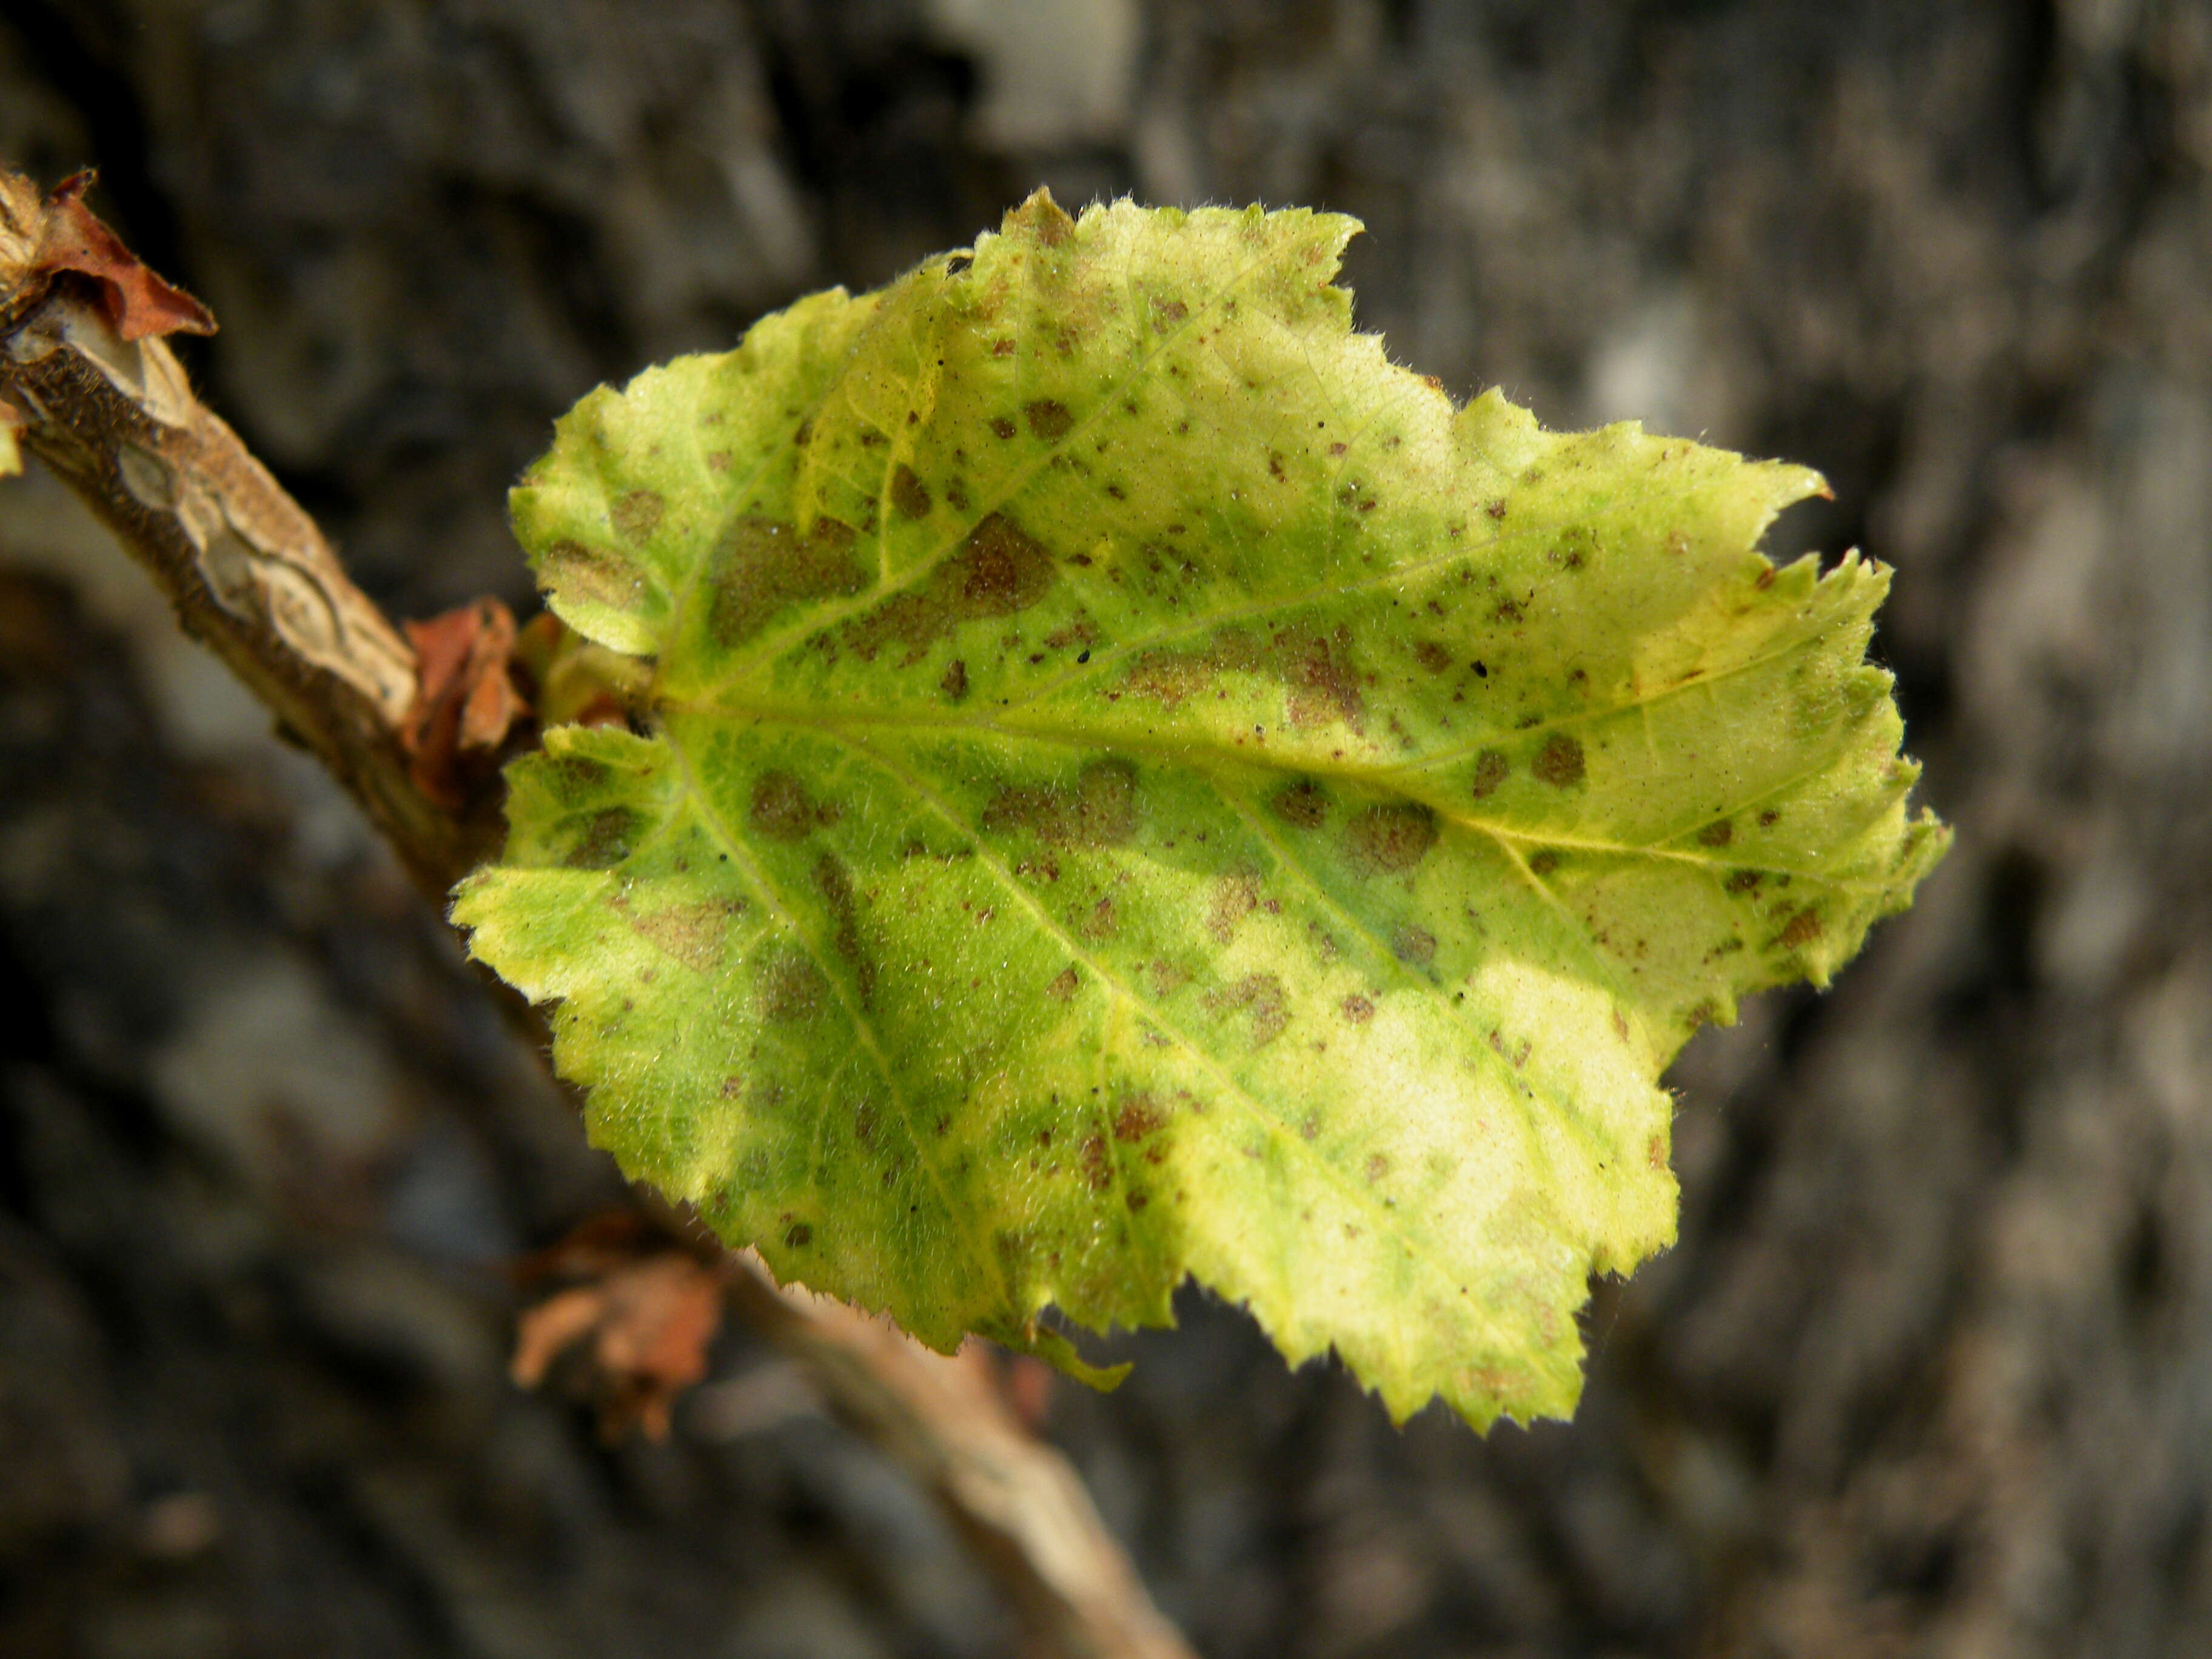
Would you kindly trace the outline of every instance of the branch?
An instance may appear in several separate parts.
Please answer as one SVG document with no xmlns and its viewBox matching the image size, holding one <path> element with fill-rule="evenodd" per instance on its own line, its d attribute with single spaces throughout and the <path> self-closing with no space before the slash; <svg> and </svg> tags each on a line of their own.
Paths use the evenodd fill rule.
<svg viewBox="0 0 2212 1659">
<path fill-rule="evenodd" d="M 84 174 L 44 198 L 28 180 L 0 169 L 0 463 L 11 433 L 97 512 L 173 603 L 185 631 L 209 644 L 276 718 L 280 729 L 319 757 L 362 806 L 423 890 L 441 907 L 453 884 L 497 850 L 504 830 L 496 782 L 458 794 L 423 777 L 422 737 L 479 631 L 416 628 L 424 659 L 349 578 L 317 526 L 222 421 L 198 400 L 161 333 L 215 330 L 204 308 L 146 270 L 82 204 Z M 1070 1659 L 1188 1659 L 1188 1650 L 1152 1605 L 1064 1458 L 1025 1435 L 974 1371 L 837 1303 L 778 1287 L 747 1259 L 728 1259 L 732 1305 L 804 1365 L 832 1410 L 933 1491 L 1021 1611 L 1046 1650 Z M 543 1023 L 532 1017 L 538 1048 L 546 1051 Z"/>
<path fill-rule="evenodd" d="M 77 203 L 77 179 L 43 201 L 27 180 L 0 172 L 0 400 L 11 408 L 17 439 L 92 507 L 170 600 L 185 632 L 209 645 L 275 715 L 281 731 L 316 756 L 363 807 L 423 890 L 437 897 L 499 844 L 497 800 L 487 791 L 473 815 L 458 816 L 429 798 L 413 779 L 399 732 L 416 696 L 416 654 L 345 573 L 318 528 L 221 419 L 200 403 L 157 329 L 213 330 L 197 305 L 143 270 Z M 85 270 L 86 221 L 107 236 L 103 276 Z M 184 302 L 149 314 L 148 284 Z"/>
<path fill-rule="evenodd" d="M 929 1352 L 886 1322 L 799 1287 L 781 1288 L 750 1250 L 728 1259 L 731 1304 L 799 1364 L 836 1416 L 897 1462 L 934 1496 L 1051 1651 L 1081 1659 L 1192 1659 L 1188 1646 L 1154 1607 L 1068 1462 L 1021 1429 L 982 1365 L 980 1349 L 949 1358 Z"/>
</svg>

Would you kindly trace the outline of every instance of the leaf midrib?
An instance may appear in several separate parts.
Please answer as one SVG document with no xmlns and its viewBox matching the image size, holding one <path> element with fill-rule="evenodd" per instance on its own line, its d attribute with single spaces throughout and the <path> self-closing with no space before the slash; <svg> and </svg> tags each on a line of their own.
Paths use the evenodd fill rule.
<svg viewBox="0 0 2212 1659">
<path fill-rule="evenodd" d="M 842 708 L 831 712 L 785 704 L 671 701 L 659 704 L 657 713 L 806 729 L 842 739 L 848 730 L 928 731 L 1048 744 L 1083 753 L 1135 753 L 1158 757 L 1212 776 L 1225 768 L 1279 773 L 1286 778 L 1330 777 L 1424 805 L 1455 826 L 1517 845 L 1677 862 L 1717 872 L 1751 870 L 1784 875 L 1844 893 L 1870 895 L 1888 891 L 1886 883 L 1858 882 L 1773 860 L 1735 860 L 1656 843 L 1640 844 L 1566 832 L 1538 831 L 1484 817 L 1446 799 L 1406 787 L 1401 767 L 1366 768 L 1340 761 L 1270 753 L 1263 748 L 1231 748 L 1210 741 L 1097 731 L 1042 722 L 1033 725 L 994 717 L 917 709 Z M 1846 727 L 1815 762 L 1778 784 L 1769 784 L 1714 816 L 1726 817 L 1782 792 L 1826 767 L 1850 733 Z"/>
</svg>

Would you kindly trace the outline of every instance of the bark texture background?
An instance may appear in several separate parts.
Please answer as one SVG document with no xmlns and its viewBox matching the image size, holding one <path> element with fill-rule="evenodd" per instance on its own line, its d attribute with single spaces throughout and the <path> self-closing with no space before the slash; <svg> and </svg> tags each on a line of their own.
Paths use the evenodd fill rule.
<svg viewBox="0 0 2212 1659">
<path fill-rule="evenodd" d="M 1498 382 L 1557 425 L 1625 416 L 1824 467 L 1838 499 L 1784 521 L 1777 550 L 1865 545 L 1900 571 L 1881 640 L 1957 852 L 1831 994 L 1769 996 L 1679 1066 L 1682 1244 L 1590 1310 L 1591 1387 L 1577 1422 L 1477 1438 L 1433 1415 L 1398 1433 L 1340 1374 L 1285 1371 L 1242 1316 L 1193 1297 L 1115 1397 L 1056 1388 L 1048 1414 L 1167 1607 L 1210 1656 L 2198 1655 L 2212 1650 L 2212 21 L 2204 0 L 5 0 L 0 6 L 0 153 L 46 179 L 97 161 L 103 211 L 225 324 L 189 361 L 211 398 L 323 519 L 369 587 L 404 615 L 527 587 L 501 519 L 503 488 L 574 397 L 831 281 L 864 287 L 987 226 L 1024 193 L 1328 205 L 1367 220 L 1349 268 L 1364 324 L 1462 394 Z M 617 1186 L 349 810 L 263 726 L 48 481 L 0 491 L 0 1651 L 30 1656 L 978 1656 L 1011 1652 L 1011 1626 L 917 1497 L 817 1414 L 779 1362 L 732 1338 L 665 1445 L 599 1446 L 581 1405 L 507 1385 L 514 1300 L 502 1264 L 606 1202 Z"/>
</svg>

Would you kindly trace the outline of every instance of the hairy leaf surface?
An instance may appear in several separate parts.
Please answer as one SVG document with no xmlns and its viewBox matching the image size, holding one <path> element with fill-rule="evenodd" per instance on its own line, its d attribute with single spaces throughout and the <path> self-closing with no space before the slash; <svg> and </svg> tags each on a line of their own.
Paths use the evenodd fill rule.
<svg viewBox="0 0 2212 1659">
<path fill-rule="evenodd" d="M 1400 1418 L 1438 1395 L 1476 1424 L 1571 1410 L 1589 1274 L 1626 1271 L 1672 1239 L 1676 1197 L 1661 1070 L 1690 1032 L 1760 986 L 1829 976 L 1942 853 L 1943 831 L 1904 809 L 1912 780 L 1885 676 L 1863 660 L 1886 574 L 1859 561 L 1775 569 L 1755 549 L 1766 524 L 1818 478 L 1625 426 L 1556 435 L 1492 392 L 1462 408 L 1354 331 L 1335 269 L 1353 222 L 1326 214 L 1092 209 L 1073 221 L 1040 195 L 969 252 L 931 261 L 878 295 L 821 294 L 759 324 L 731 354 L 684 359 L 583 399 L 514 497 L 514 520 L 556 611 L 586 636 L 650 664 L 644 734 L 562 727 L 511 771 L 511 845 L 459 893 L 477 953 L 553 1013 L 561 1070 L 587 1086 L 596 1139 L 788 1277 L 882 1310 L 941 1349 L 973 1330 L 1077 1364 L 1046 1309 L 1092 1328 L 1163 1322 L 1186 1275 L 1249 1307 L 1293 1361 L 1334 1349 Z"/>
</svg>

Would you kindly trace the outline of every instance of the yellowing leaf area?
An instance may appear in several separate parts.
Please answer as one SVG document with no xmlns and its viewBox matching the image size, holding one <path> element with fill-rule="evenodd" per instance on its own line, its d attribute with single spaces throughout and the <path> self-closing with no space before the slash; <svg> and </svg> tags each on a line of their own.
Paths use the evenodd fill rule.
<svg viewBox="0 0 2212 1659">
<path fill-rule="evenodd" d="M 1323 213 L 1092 208 L 1073 220 L 1040 193 L 969 251 L 931 260 L 875 295 L 817 295 L 757 325 L 732 353 L 684 359 L 584 398 L 514 496 L 514 520 L 556 612 L 594 642 L 641 660 L 642 728 L 560 726 L 511 771 L 510 846 L 459 890 L 477 953 L 552 1013 L 559 1068 L 586 1088 L 595 1139 L 785 1276 L 882 1310 L 939 1349 L 974 1331 L 1084 1369 L 1060 1328 L 1163 1324 L 1186 1276 L 1249 1308 L 1293 1362 L 1333 1349 L 1400 1419 L 1439 1395 L 1477 1425 L 1572 1410 L 1589 1275 L 1627 1272 L 1673 1238 L 1676 1203 L 1662 1070 L 1690 1033 L 1755 988 L 1832 974 L 1942 853 L 1947 833 L 1904 805 L 1913 781 L 1886 676 L 1863 659 L 1887 573 L 1863 562 L 1773 568 L 1756 545 L 1778 510 L 1821 489 L 1815 475 L 1621 427 L 1554 434 L 1493 392 L 1462 407 L 1354 331 L 1337 263 L 1354 222 Z"/>
</svg>

